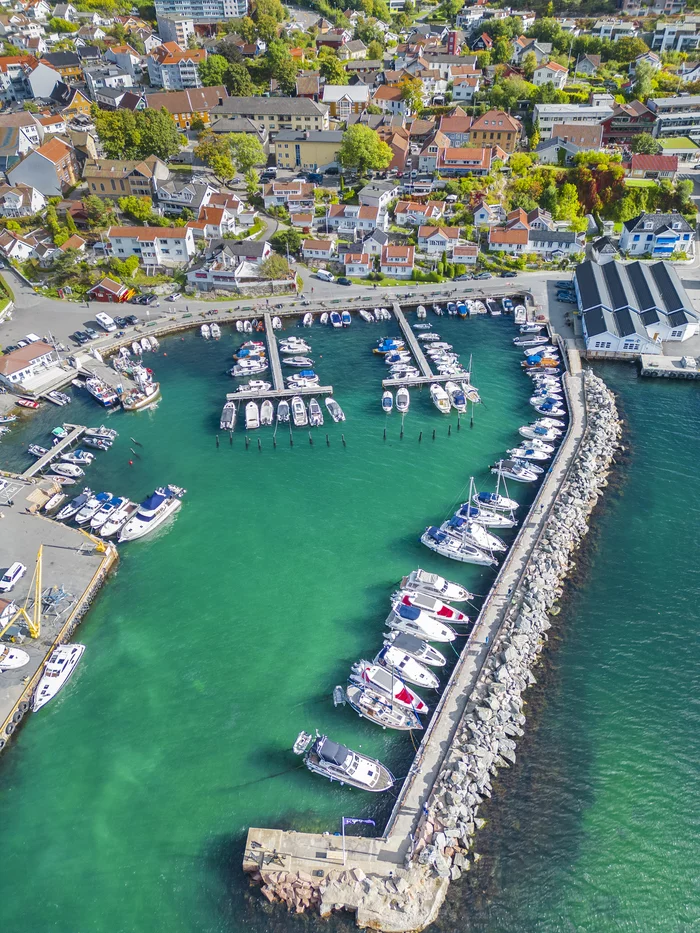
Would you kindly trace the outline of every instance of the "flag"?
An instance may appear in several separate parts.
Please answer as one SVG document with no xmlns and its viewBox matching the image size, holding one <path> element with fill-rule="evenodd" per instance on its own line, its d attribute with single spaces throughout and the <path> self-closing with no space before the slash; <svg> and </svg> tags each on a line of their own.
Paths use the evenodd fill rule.
<svg viewBox="0 0 700 933">
<path fill-rule="evenodd" d="M 350 818 L 342 817 L 343 826 L 347 825 L 356 824 L 368 824 L 376 826 L 375 820 L 367 819 Z"/>
</svg>

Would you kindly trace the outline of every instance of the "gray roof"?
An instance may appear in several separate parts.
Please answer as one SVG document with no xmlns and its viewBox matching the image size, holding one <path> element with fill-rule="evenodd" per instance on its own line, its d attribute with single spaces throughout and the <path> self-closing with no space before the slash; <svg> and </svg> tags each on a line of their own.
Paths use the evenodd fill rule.
<svg viewBox="0 0 700 933">
<path fill-rule="evenodd" d="M 267 97 L 229 97 L 224 100 L 222 104 L 210 109 L 212 114 L 248 116 L 252 117 L 272 114 L 312 116 L 319 116 L 328 113 L 328 106 L 314 101 L 308 98 Z"/>
<path fill-rule="evenodd" d="M 617 335 L 617 328 L 613 314 L 605 309 L 601 308 L 596 309 L 585 312 L 584 315 L 587 337 L 597 336 L 606 332 Z"/>
<path fill-rule="evenodd" d="M 347 71 L 362 70 L 381 70 L 384 66 L 384 62 L 381 60 L 361 60 L 359 61 L 348 61 L 344 66 Z"/>
<path fill-rule="evenodd" d="M 692 232 L 693 228 L 680 213 L 674 211 L 669 213 L 643 213 L 634 218 L 624 222 L 625 229 L 629 232 L 642 231 L 646 231 L 646 224 L 653 223 L 652 231 L 656 233 L 660 232 L 664 228 L 673 229 L 673 224 L 681 224 L 677 229 L 681 232 Z"/>
<path fill-rule="evenodd" d="M 55 68 L 74 66 L 80 66 L 80 60 L 77 52 L 57 52 L 44 54 L 41 58 Z"/>
<path fill-rule="evenodd" d="M 534 230 L 530 230 L 528 238 L 530 242 L 550 242 L 556 244 L 568 244 L 576 242 L 577 236 L 576 232 L 570 231 Z"/>
<path fill-rule="evenodd" d="M 224 252 L 233 257 L 239 256 L 248 257 L 252 256 L 257 257 L 262 257 L 266 246 L 266 242 L 253 240 L 237 241 L 232 240 L 215 238 L 210 241 L 206 250 L 206 257 L 210 258 L 222 252 Z"/>
<path fill-rule="evenodd" d="M 359 193 L 359 199 L 364 196 L 379 197 L 382 195 L 392 191 L 398 187 L 398 182 L 389 180 L 380 180 L 371 182 L 364 186 Z"/>
<path fill-rule="evenodd" d="M 690 320 L 696 320 L 689 298 L 673 266 L 664 260 L 655 263 L 637 262 L 625 264 L 614 261 L 601 265 L 588 260 L 577 267 L 575 274 L 580 300 L 581 310 L 585 313 L 601 309 L 613 312 L 629 309 L 640 314 L 652 311 L 670 316 L 679 311 L 685 312 Z M 651 318 L 647 323 L 654 323 L 655 319 Z"/>
<path fill-rule="evenodd" d="M 120 100 L 127 92 L 127 88 L 119 87 L 114 88 L 110 87 L 103 87 L 101 88 L 97 88 L 95 93 L 99 95 L 102 98 L 110 98 L 115 101 Z"/>
<path fill-rule="evenodd" d="M 311 131 L 289 130 L 282 130 L 275 136 L 275 142 L 284 141 L 288 142 L 293 141 L 304 141 L 320 143 L 341 143 L 344 135 L 343 131 Z"/>
<path fill-rule="evenodd" d="M 211 122 L 211 130 L 215 133 L 253 133 L 259 135 L 261 132 L 260 128 L 250 119 L 243 117 L 221 117 Z"/>
<path fill-rule="evenodd" d="M 616 253 L 618 252 L 617 246 L 609 236 L 602 236 L 592 242 L 592 249 L 597 252 Z"/>
<path fill-rule="evenodd" d="M 380 228 L 376 228 L 373 232 L 365 237 L 365 241 L 371 239 L 380 244 L 380 245 L 384 245 L 389 242 L 389 238 L 388 233 L 379 229 Z"/>
<path fill-rule="evenodd" d="M 550 148 L 554 147 L 566 149 L 575 155 L 579 151 L 579 147 L 577 144 L 558 136 L 551 136 L 550 138 L 542 141 L 536 146 L 535 151 L 538 152 L 545 151 Z"/>
</svg>

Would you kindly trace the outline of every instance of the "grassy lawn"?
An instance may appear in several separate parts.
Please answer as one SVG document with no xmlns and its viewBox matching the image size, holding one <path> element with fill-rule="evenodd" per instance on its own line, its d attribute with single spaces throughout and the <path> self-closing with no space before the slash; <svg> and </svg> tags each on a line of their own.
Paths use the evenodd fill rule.
<svg viewBox="0 0 700 933">
<path fill-rule="evenodd" d="M 652 188 L 657 187 L 657 182 L 653 180 L 649 179 L 633 179 L 629 178 L 625 180 L 625 185 L 629 187 L 646 188 Z"/>
</svg>

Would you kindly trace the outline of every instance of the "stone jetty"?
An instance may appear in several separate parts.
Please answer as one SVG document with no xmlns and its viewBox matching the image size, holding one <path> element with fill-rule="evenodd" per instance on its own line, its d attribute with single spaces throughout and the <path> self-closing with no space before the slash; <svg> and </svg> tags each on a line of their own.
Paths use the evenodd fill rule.
<svg viewBox="0 0 700 933">
<path fill-rule="evenodd" d="M 481 804 L 491 796 L 497 771 L 516 762 L 517 739 L 525 733 L 525 691 L 536 681 L 533 672 L 558 612 L 557 603 L 575 551 L 588 529 L 588 518 L 605 486 L 621 432 L 614 396 L 599 377 L 588 371 L 570 377 L 569 398 L 577 407 L 577 421 L 586 422 L 536 535 L 530 541 L 517 587 L 508 592 L 508 604 L 476 677 L 446 751 L 424 796 L 407 845 L 396 844 L 394 814 L 391 829 L 382 839 L 348 837 L 348 852 L 341 853 L 337 837 L 250 828 L 243 866 L 270 902 L 280 901 L 297 913 L 313 906 L 325 917 L 340 909 L 355 911 L 358 926 L 393 933 L 422 930 L 435 920 L 451 882 L 457 881 L 480 860 L 474 846 L 485 821 L 479 814 Z M 425 760 L 414 765 L 419 770 L 427 765 Z M 480 617 L 487 614 L 486 602 Z"/>
</svg>

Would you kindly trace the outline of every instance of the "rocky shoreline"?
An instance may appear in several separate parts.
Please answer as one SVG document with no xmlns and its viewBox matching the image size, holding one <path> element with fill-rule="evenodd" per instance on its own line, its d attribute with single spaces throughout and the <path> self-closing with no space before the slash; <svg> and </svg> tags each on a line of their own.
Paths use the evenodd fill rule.
<svg viewBox="0 0 700 933">
<path fill-rule="evenodd" d="M 422 930 L 435 919 L 451 881 L 456 881 L 480 859 L 474 847 L 476 832 L 486 823 L 478 814 L 483 799 L 491 797 L 493 779 L 499 769 L 508 767 L 516 761 L 516 743 L 526 723 L 523 694 L 536 681 L 532 671 L 546 642 L 574 552 L 588 530 L 587 519 L 607 483 L 607 475 L 619 442 L 621 428 L 614 397 L 600 378 L 589 371 L 582 374 L 587 416 L 586 430 L 546 522 L 534 546 L 499 633 L 490 652 L 422 814 L 404 867 L 386 876 L 367 874 L 358 868 L 330 870 L 321 880 L 305 874 L 263 869 L 253 874 L 268 901 L 281 901 L 297 913 L 316 906 L 325 918 L 335 909 L 355 910 L 358 926 L 387 931 Z"/>
</svg>

